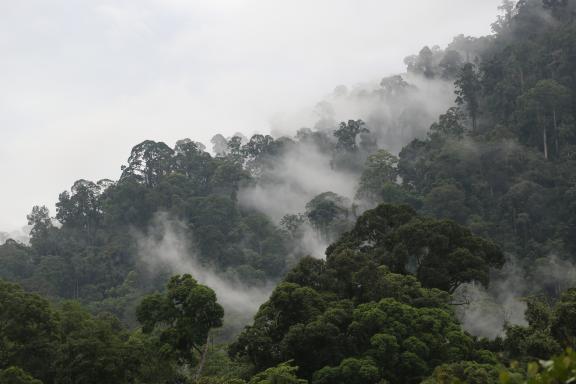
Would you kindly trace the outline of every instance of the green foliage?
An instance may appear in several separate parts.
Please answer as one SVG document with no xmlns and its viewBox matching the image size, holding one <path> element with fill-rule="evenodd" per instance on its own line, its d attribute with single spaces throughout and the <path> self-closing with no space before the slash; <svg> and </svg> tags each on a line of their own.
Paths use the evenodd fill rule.
<svg viewBox="0 0 576 384">
<path fill-rule="evenodd" d="M 459 37 L 447 48 L 461 53 L 467 62 L 460 67 L 456 85 L 457 102 L 470 117 L 475 130 L 467 133 L 465 121 L 457 109 L 452 108 L 432 126 L 428 140 L 416 140 L 401 150 L 398 168 L 403 188 L 423 202 L 422 206 L 412 205 L 424 213 L 451 218 L 496 241 L 507 251 L 526 259 L 525 267 L 530 269 L 530 263 L 539 255 L 554 253 L 569 258 L 574 248 L 575 228 L 566 207 L 571 207 L 574 172 L 574 151 L 576 140 L 574 92 L 576 85 L 573 62 L 575 29 L 573 21 L 568 15 L 575 10 L 573 2 L 551 2 L 536 0 L 527 0 L 516 3 L 506 1 L 501 8 L 503 13 L 493 27 L 497 33 L 489 38 L 479 39 Z M 447 51 L 424 49 L 418 58 L 409 60 L 408 69 L 422 74 L 427 70 L 434 76 L 438 76 L 437 62 Z"/>
<path fill-rule="evenodd" d="M 304 258 L 275 290 L 269 301 L 262 305 L 252 326 L 247 327 L 230 349 L 231 356 L 249 358 L 257 369 L 261 370 L 292 359 L 299 368 L 299 375 L 316 383 L 342 382 L 347 383 L 376 383 L 383 379 L 391 382 L 410 383 L 425 379 L 437 365 L 464 359 L 474 359 L 478 356 L 472 339 L 461 330 L 448 306 L 449 296 L 447 292 L 424 288 L 415 276 L 389 272 L 392 265 L 385 256 L 401 258 L 424 247 L 418 239 L 439 238 L 429 243 L 430 255 L 434 252 L 435 241 L 453 244 L 455 250 L 437 249 L 437 253 L 458 267 L 443 270 L 443 277 L 449 280 L 468 279 L 487 282 L 487 267 L 480 267 L 480 272 L 468 268 L 466 260 L 475 253 L 498 265 L 502 258 L 496 247 L 453 224 L 418 217 L 411 208 L 382 205 L 360 217 L 354 229 L 328 248 L 326 261 Z"/>
<path fill-rule="evenodd" d="M 499 370 L 495 366 L 487 364 L 481 364 L 476 362 L 462 361 L 437 367 L 429 378 L 423 381 L 422 384 L 455 384 L 459 383 L 480 384 L 495 384 L 499 383 Z"/>
<path fill-rule="evenodd" d="M 465 128 L 463 124 L 464 119 L 459 108 L 455 107 L 451 107 L 445 114 L 439 116 L 439 121 L 432 124 L 430 128 L 429 136 L 433 138 L 449 138 L 462 139 L 465 132 Z"/>
<path fill-rule="evenodd" d="M 2 245 L 0 245 L 0 278 L 12 281 L 22 280 L 30 277 L 34 271 L 34 258 L 32 253 L 28 247 L 13 240 L 9 239 Z"/>
<path fill-rule="evenodd" d="M 481 82 L 475 66 L 471 63 L 466 63 L 462 68 L 455 83 L 457 96 L 456 101 L 457 104 L 466 108 L 472 121 L 472 128 L 474 132 L 476 129 L 479 110 L 479 96 L 481 89 Z"/>
<path fill-rule="evenodd" d="M 226 384 L 228 381 L 232 382 L 247 378 L 252 375 L 252 366 L 244 361 L 240 360 L 236 361 L 231 359 L 230 358 L 227 352 L 227 345 L 216 345 L 210 344 L 202 372 L 202 377 L 209 382 L 208 378 L 214 378 Z"/>
<path fill-rule="evenodd" d="M 325 240 L 330 240 L 335 234 L 339 234 L 345 230 L 348 223 L 348 218 L 350 214 L 348 207 L 349 204 L 346 199 L 332 192 L 326 192 L 317 196 L 307 203 L 305 214 L 311 224 Z"/>
<path fill-rule="evenodd" d="M 564 347 L 572 347 L 576 346 L 576 289 L 569 289 L 561 295 L 560 299 L 556 304 L 554 308 L 553 319 L 551 330 L 556 339 L 559 340 Z"/>
<path fill-rule="evenodd" d="M 54 225 L 47 207 L 34 207 L 28 218 L 31 228 L 30 247 L 12 242 L 0 246 L 0 276 L 22 284 L 28 290 L 41 292 L 54 299 L 75 299 L 94 310 L 109 309 L 128 323 L 135 324 L 130 306 L 142 296 L 160 288 L 163 280 L 170 272 L 169 268 L 161 268 L 151 273 L 140 258 L 138 239 L 144 236 L 152 238 L 158 235 L 154 230 L 160 213 L 181 223 L 200 262 L 233 279 L 241 279 L 248 284 L 264 285 L 267 280 L 277 280 L 288 268 L 286 256 L 291 245 L 300 241 L 276 227 L 269 218 L 254 210 L 240 207 L 236 196 L 241 184 L 257 179 L 256 173 L 267 169 L 267 164 L 289 146 L 289 142 L 256 135 L 244 146 L 240 141 L 237 153 L 214 157 L 204 151 L 203 146 L 188 139 L 178 141 L 173 149 L 163 143 L 147 140 L 134 147 L 118 182 L 77 180 L 71 189 L 60 194 L 55 217 L 62 225 Z M 131 272 L 134 280 L 129 290 L 123 285 Z M 295 250 L 294 257 L 302 256 Z"/>
<path fill-rule="evenodd" d="M 0 282 L 0 383 L 185 383 L 211 329 L 221 325 L 223 313 L 213 291 L 186 275 L 172 278 L 165 293 L 146 296 L 136 310 L 143 329 L 129 333 L 108 311 L 133 324 L 133 308 L 142 296 L 159 289 L 168 270 L 148 271 L 140 261 L 134 231 L 153 238 L 159 211 L 179 222 L 203 266 L 253 285 L 284 278 L 229 351 L 232 361 L 219 350 L 209 351 L 200 383 L 279 383 L 495 383 L 499 361 L 516 360 L 526 366 L 529 383 L 557 383 L 574 381 L 574 351 L 539 365 L 533 360 L 548 359 L 576 343 L 576 290 L 568 288 L 572 280 L 541 272 L 548 268 L 541 258 L 554 253 L 568 266 L 576 250 L 576 42 L 575 2 L 563 0 L 523 0 L 516 3 L 504 1 L 492 36 L 481 38 L 458 36 L 445 50 L 426 47 L 406 60 L 409 75 L 455 82 L 456 104 L 431 125 L 429 135 L 405 146 L 397 157 L 378 147 L 375 134 L 359 119 L 339 124 L 324 118 L 314 130 L 303 128 L 294 139 L 255 135 L 250 138 L 214 136 L 214 157 L 200 144 L 184 138 L 173 147 L 147 139 L 133 148 L 118 182 L 79 180 L 58 197 L 55 225 L 47 208 L 35 206 L 28 218 L 32 233 L 29 247 L 10 240 L 0 246 L 0 276 L 57 301 L 76 299 L 99 315 L 90 315 L 77 303 L 62 303 L 58 308 L 10 283 Z M 320 193 L 307 204 L 305 213 L 285 215 L 279 229 L 269 218 L 237 202 L 241 187 L 275 185 L 283 175 L 274 166 L 293 150 L 315 151 L 331 159 L 331 168 L 361 176 L 354 203 L 331 192 Z M 526 290 L 540 296 L 527 300 L 527 326 L 507 326 L 505 340 L 477 341 L 461 330 L 450 306 L 450 294 L 466 282 L 488 285 L 491 269 L 502 266 L 504 252 L 516 257 L 533 285 Z M 289 272 L 288 266 L 303 256 L 300 246 L 308 223 L 328 242 L 348 231 L 328 248 L 325 261 L 305 257 Z M 400 75 L 384 78 L 374 94 L 392 106 L 417 90 Z M 502 374 L 502 382 L 520 382 L 522 369 L 516 366 Z M 352 228 L 357 208 L 382 202 L 403 206 L 382 205 L 363 214 Z M 406 119 L 423 111 L 409 105 L 402 116 Z M 258 373 L 250 379 L 251 364 Z"/>
<path fill-rule="evenodd" d="M 204 377 L 192 382 L 194 383 L 192 384 L 246 384 L 245 380 L 240 379 L 236 379 L 232 378 L 232 379 L 224 377 L 225 378 L 217 377 Z"/>
<path fill-rule="evenodd" d="M 166 381 L 176 376 L 175 371 L 170 369 L 170 364 L 155 354 L 156 346 L 147 339 L 132 337 L 124 329 L 118 320 L 110 315 L 102 314 L 97 317 L 92 316 L 76 303 L 65 303 L 58 309 L 51 307 L 47 301 L 34 294 L 26 293 L 18 286 L 0 281 L 0 382 L 37 384 L 78 383 L 92 384 L 101 383 L 121 384 L 139 382 L 146 377 L 155 377 Z M 149 359 L 152 355 L 156 359 Z"/>
<path fill-rule="evenodd" d="M 506 332 L 507 337 L 504 343 L 505 350 L 509 353 L 512 358 L 520 360 L 541 359 L 548 359 L 560 353 L 563 347 L 573 347 L 576 339 L 574 329 L 576 309 L 576 289 L 569 289 L 552 305 L 541 299 L 532 298 L 527 301 L 526 319 L 528 323 L 528 327 L 514 326 L 508 327 Z"/>
<path fill-rule="evenodd" d="M 55 313 L 51 310 L 47 301 L 36 295 L 26 293 L 16 285 L 0 281 L 0 369 L 5 369 L 11 366 L 15 366 L 23 369 L 32 375 L 44 381 L 52 376 L 52 367 L 47 362 L 55 363 L 58 350 L 58 321 Z"/>
<path fill-rule="evenodd" d="M 216 294 L 209 288 L 199 284 L 189 275 L 173 276 L 168 283 L 166 294 L 155 294 L 145 297 L 136 309 L 138 321 L 143 325 L 143 332 L 150 333 L 156 328 L 160 329 L 159 338 L 163 344 L 162 349 L 168 354 L 174 354 L 181 362 L 191 364 L 195 363 L 194 349 L 202 354 L 200 347 L 206 343 L 210 330 L 221 326 L 224 313 L 223 309 L 216 301 Z"/>
<path fill-rule="evenodd" d="M 379 379 L 379 371 L 372 360 L 368 359 L 363 359 L 349 358 L 343 360 L 339 366 L 334 368 L 326 367 L 320 370 L 314 375 L 313 384 L 328 384 L 338 382 L 338 383 L 353 384 L 367 384 L 380 382 Z"/>
<path fill-rule="evenodd" d="M 45 252 L 49 252 L 50 248 L 45 246 L 51 230 L 53 229 L 52 222 L 50 217 L 48 208 L 44 206 L 34 206 L 31 213 L 27 217 L 28 223 L 31 227 L 30 234 L 32 245 Z"/>
<path fill-rule="evenodd" d="M 570 110 L 571 93 L 568 88 L 551 79 L 539 80 L 534 86 L 519 97 L 520 110 L 519 111 L 520 122 L 524 124 L 521 127 L 525 132 L 526 139 L 532 142 L 539 142 L 541 137 L 541 147 L 546 159 L 550 156 L 549 146 L 556 141 L 557 144 L 555 150 L 555 156 L 559 156 L 559 147 L 558 143 L 560 139 L 559 127 L 567 117 Z"/>
<path fill-rule="evenodd" d="M 27 373 L 21 369 L 16 367 L 10 367 L 0 371 L 0 382 L 4 384 L 43 384 L 40 380 L 35 379 Z"/>
<path fill-rule="evenodd" d="M 57 381 L 66 382 L 100 383 L 104 382 L 115 383 L 123 383 L 128 382 L 136 376 L 141 362 L 137 360 L 131 345 L 127 343 L 128 335 L 124 333 L 118 320 L 110 316 L 92 317 L 76 303 L 64 304 L 59 313 L 59 325 L 64 335 L 60 340 L 59 351 L 59 356 L 56 362 L 57 368 Z"/>
<path fill-rule="evenodd" d="M 333 168 L 341 170 L 357 172 L 361 170 L 367 155 L 377 148 L 374 137 L 370 135 L 370 130 L 365 127 L 365 123 L 361 120 L 350 120 L 346 123 L 342 121 L 339 126 L 333 133 L 337 141 L 334 147 L 333 159 L 331 164 Z"/>
<path fill-rule="evenodd" d="M 489 241 L 473 235 L 470 231 L 450 221 L 439 221 L 418 217 L 410 207 L 398 207 L 387 205 L 381 205 L 375 209 L 366 212 L 359 219 L 354 229 L 328 248 L 327 253 L 329 262 L 346 247 L 366 254 L 391 268 L 396 273 L 414 273 L 425 287 L 441 289 L 453 293 L 462 283 L 476 281 L 487 286 L 489 267 L 501 267 L 504 261 L 503 255 L 496 245 Z"/>
<path fill-rule="evenodd" d="M 358 190 L 356 196 L 357 199 L 365 199 L 369 201 L 377 201 L 381 196 L 387 185 L 396 183 L 398 176 L 397 168 L 398 158 L 384 150 L 380 150 L 374 154 L 369 156 L 360 180 Z"/>
<path fill-rule="evenodd" d="M 338 141 L 336 147 L 341 150 L 351 152 L 358 150 L 357 139 L 358 135 L 365 132 L 369 132 L 369 130 L 363 126 L 366 124 L 360 120 L 355 121 L 350 119 L 347 123 L 342 122 L 339 127 L 334 133 L 334 135 Z"/>
<path fill-rule="evenodd" d="M 155 142 L 150 140 L 146 140 L 133 148 L 128 161 L 128 165 L 122 168 L 123 171 L 121 179 L 132 179 L 143 184 L 148 187 L 153 187 L 158 185 L 162 177 L 169 174 L 173 166 L 173 155 L 174 151 L 163 142 Z"/>
<path fill-rule="evenodd" d="M 306 384 L 309 382 L 306 380 L 300 379 L 296 376 L 296 372 L 299 368 L 290 365 L 290 362 L 286 363 L 282 363 L 275 367 L 270 368 L 252 377 L 248 384 Z"/>
<path fill-rule="evenodd" d="M 528 384 L 566 384 L 574 382 L 576 375 L 576 353 L 571 349 L 567 349 L 565 353 L 553 358 L 552 360 L 546 361 L 534 362 L 529 364 L 527 370 L 527 380 L 521 380 L 504 371 L 500 375 L 500 383 L 505 384 L 525 383 Z"/>
</svg>

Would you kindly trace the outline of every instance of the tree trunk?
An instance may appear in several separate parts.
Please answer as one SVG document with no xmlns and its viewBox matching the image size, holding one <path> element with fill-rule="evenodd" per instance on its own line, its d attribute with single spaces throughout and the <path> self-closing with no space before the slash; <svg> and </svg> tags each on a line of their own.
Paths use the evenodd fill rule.
<svg viewBox="0 0 576 384">
<path fill-rule="evenodd" d="M 557 116 L 556 111 L 557 110 L 553 109 L 553 120 L 554 134 L 555 144 L 556 158 L 559 158 L 559 138 L 557 126 Z"/>
<path fill-rule="evenodd" d="M 517 237 L 518 235 L 517 224 L 516 209 L 515 207 L 512 207 L 513 212 L 512 217 L 513 215 L 513 227 L 514 233 Z"/>
<path fill-rule="evenodd" d="M 523 227 L 524 231 L 524 250 L 527 250 L 527 246 L 528 232 L 528 223 L 524 223 Z"/>
<path fill-rule="evenodd" d="M 546 125 L 546 117 L 542 118 L 542 115 L 540 111 L 537 114 L 537 120 L 542 127 L 542 131 L 543 149 L 545 159 L 548 160 L 548 137 Z"/>
<path fill-rule="evenodd" d="M 198 368 L 193 378 L 193 382 L 195 382 L 199 380 L 202 374 L 203 368 L 205 364 L 208 351 L 209 347 L 209 335 L 206 340 L 205 344 L 198 367 Z"/>
<path fill-rule="evenodd" d="M 545 124 L 543 127 L 543 139 L 544 153 L 545 159 L 549 160 L 548 159 L 548 146 L 547 139 L 548 141 L 547 134 L 547 130 Z"/>
</svg>

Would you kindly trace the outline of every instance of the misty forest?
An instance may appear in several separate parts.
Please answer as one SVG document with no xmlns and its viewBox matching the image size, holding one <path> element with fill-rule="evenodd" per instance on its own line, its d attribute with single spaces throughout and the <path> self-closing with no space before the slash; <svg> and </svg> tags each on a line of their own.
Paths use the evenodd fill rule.
<svg viewBox="0 0 576 384">
<path fill-rule="evenodd" d="M 59 194 L 55 211 L 30 202 L 29 239 L 15 239 L 0 233 L 0 384 L 240 384 L 568 383 L 576 381 L 576 268 L 576 0 L 507 0 L 502 3 L 490 36 L 475 38 L 459 35 L 446 47 L 426 47 L 405 59 L 406 73 L 354 86 L 340 86 L 314 107 L 316 123 L 292 136 L 269 134 L 214 136 L 209 147 L 186 137 L 172 145 L 149 139 L 127 149 L 116 180 L 71 180 L 71 188 Z"/>
</svg>

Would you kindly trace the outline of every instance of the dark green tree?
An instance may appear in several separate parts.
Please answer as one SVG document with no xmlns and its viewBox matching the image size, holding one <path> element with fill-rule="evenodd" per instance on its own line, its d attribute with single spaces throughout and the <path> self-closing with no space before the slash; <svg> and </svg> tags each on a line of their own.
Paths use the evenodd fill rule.
<svg viewBox="0 0 576 384">
<path fill-rule="evenodd" d="M 350 214 L 347 200 L 344 198 L 332 192 L 326 192 L 317 196 L 306 204 L 306 210 L 305 214 L 312 226 L 316 229 L 323 239 L 329 240 L 335 235 L 337 235 L 345 230 L 348 223 L 348 219 Z"/>
<path fill-rule="evenodd" d="M 344 151 L 353 152 L 358 150 L 357 138 L 361 133 L 370 131 L 365 127 L 365 123 L 361 120 L 349 120 L 348 123 L 341 122 L 339 127 L 335 132 L 334 130 L 334 135 L 337 139 L 336 149 Z"/>
<path fill-rule="evenodd" d="M 360 180 L 358 190 L 356 196 L 357 199 L 366 199 L 372 201 L 378 201 L 387 185 L 392 184 L 396 184 L 398 180 L 398 172 L 397 170 L 398 158 L 385 150 L 380 150 L 374 154 L 369 156 Z"/>
<path fill-rule="evenodd" d="M 160 339 L 168 353 L 173 354 L 182 363 L 194 364 L 196 360 L 193 351 L 203 354 L 201 347 L 206 344 L 210 330 L 221 326 L 224 313 L 223 308 L 217 303 L 214 291 L 207 287 L 199 284 L 191 276 L 186 274 L 172 277 L 167 285 L 165 294 L 155 294 L 145 297 L 136 309 L 138 321 L 142 324 L 144 333 L 149 333 L 157 329 L 160 334 Z"/>
<path fill-rule="evenodd" d="M 57 317 L 50 308 L 46 300 L 36 295 L 24 292 L 19 286 L 0 280 L 0 369 L 8 369 L 13 366 L 23 369 L 32 376 L 48 383 L 53 379 L 54 371 L 53 364 L 58 353 L 58 344 L 59 334 Z M 11 372 L 4 372 L 5 375 L 11 375 Z M 13 372 L 15 376 L 20 373 Z"/>
<path fill-rule="evenodd" d="M 355 227 L 327 250 L 328 260 L 346 248 L 360 251 L 389 266 L 394 272 L 415 274 L 425 287 L 441 289 L 452 293 L 463 283 L 474 281 L 487 285 L 489 280 L 489 271 L 491 267 L 501 267 L 505 259 L 501 251 L 494 243 L 474 235 L 467 229 L 451 221 L 445 220 L 440 221 L 418 217 L 412 208 L 405 206 L 397 207 L 389 205 L 383 205 L 366 212 L 358 220 Z"/>
<path fill-rule="evenodd" d="M 252 377 L 248 384 L 306 384 L 309 382 L 307 380 L 299 379 L 296 374 L 298 369 L 298 367 L 291 366 L 289 363 L 282 363 L 275 367 L 270 368 Z"/>
<path fill-rule="evenodd" d="M 521 112 L 524 118 L 528 119 L 527 124 L 532 125 L 539 128 L 541 140 L 541 147 L 545 158 L 548 159 L 551 151 L 549 149 L 551 139 L 555 144 L 555 152 L 558 156 L 559 148 L 559 126 L 562 119 L 566 114 L 571 100 L 571 95 L 570 90 L 553 80 L 541 80 L 532 88 L 527 91 L 520 97 L 519 101 L 522 108 Z"/>
<path fill-rule="evenodd" d="M 455 84 L 456 89 L 455 91 L 457 96 L 456 103 L 460 106 L 465 107 L 472 122 L 472 129 L 475 133 L 477 126 L 477 122 L 480 105 L 479 97 L 480 99 L 481 84 L 479 75 L 475 66 L 471 63 L 466 63 L 461 69 Z"/>
<path fill-rule="evenodd" d="M 432 138 L 447 138 L 460 139 L 464 136 L 465 130 L 463 123 L 463 118 L 462 113 L 459 108 L 452 107 L 444 114 L 439 116 L 439 121 L 432 124 L 429 135 Z"/>
<path fill-rule="evenodd" d="M 153 187 L 158 185 L 161 177 L 167 175 L 172 171 L 173 157 L 174 151 L 163 142 L 156 142 L 147 140 L 133 147 L 128 161 L 128 165 L 122 167 L 122 173 L 121 180 L 132 178 L 148 187 Z"/>
<path fill-rule="evenodd" d="M 11 367 L 0 371 L 0 382 L 4 384 L 42 384 L 42 382 L 34 378 L 27 373 L 21 369 L 16 367 Z"/>
</svg>

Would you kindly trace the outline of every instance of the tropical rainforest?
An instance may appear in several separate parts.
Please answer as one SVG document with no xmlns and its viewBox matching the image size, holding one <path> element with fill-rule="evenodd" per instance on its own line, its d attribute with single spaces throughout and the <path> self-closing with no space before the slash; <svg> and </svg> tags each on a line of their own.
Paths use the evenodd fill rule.
<svg viewBox="0 0 576 384">
<path fill-rule="evenodd" d="M 167 384 L 202 383 L 263 384 L 570 383 L 576 379 L 576 214 L 576 0 L 508 0 L 503 2 L 491 35 L 478 38 L 458 36 L 445 48 L 427 47 L 405 60 L 407 71 L 367 88 L 337 87 L 330 99 L 318 103 L 319 119 L 313 127 L 300 128 L 294 136 L 252 135 L 214 136 L 212 151 L 194 140 L 181 139 L 173 147 L 150 139 L 134 146 L 117 180 L 79 180 L 59 195 L 55 213 L 44 206 L 34 206 L 27 218 L 31 229 L 29 243 L 8 239 L 0 246 L 0 384 Z M 363 114 L 340 120 L 339 107 L 345 104 L 367 105 Z M 431 89 L 448 96 L 446 104 L 434 99 Z"/>
</svg>

